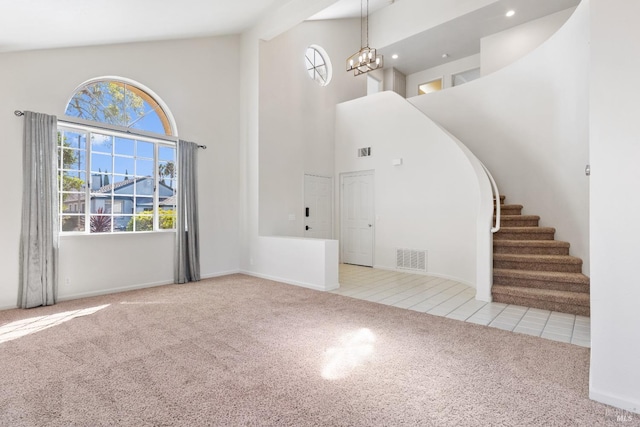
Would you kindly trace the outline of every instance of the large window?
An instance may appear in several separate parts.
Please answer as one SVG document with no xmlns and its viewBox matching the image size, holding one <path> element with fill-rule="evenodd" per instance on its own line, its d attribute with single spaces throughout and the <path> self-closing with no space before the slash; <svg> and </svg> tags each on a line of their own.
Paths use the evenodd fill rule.
<svg viewBox="0 0 640 427">
<path fill-rule="evenodd" d="M 58 177 L 61 233 L 127 233 L 175 229 L 177 176 L 175 142 L 146 135 L 173 133 L 168 117 L 158 104 L 148 93 L 129 84 L 118 81 L 94 81 L 80 88 L 68 104 L 66 115 L 96 122 L 96 126 L 67 122 L 58 123 Z M 134 135 L 129 129 L 143 130 L 148 133 Z"/>
</svg>

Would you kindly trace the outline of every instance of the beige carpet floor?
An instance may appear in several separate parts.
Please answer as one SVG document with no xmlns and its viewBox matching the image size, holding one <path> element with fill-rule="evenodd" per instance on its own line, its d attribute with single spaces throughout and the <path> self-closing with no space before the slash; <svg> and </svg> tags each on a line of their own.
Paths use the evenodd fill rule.
<svg viewBox="0 0 640 427">
<path fill-rule="evenodd" d="M 0 311 L 0 327 L 37 325 L 32 318 L 53 315 L 56 325 L 15 339 L 20 331 L 5 333 L 6 341 L 0 343 L 0 426 L 401 426 L 587 426 L 616 425 L 616 409 L 588 400 L 589 349 L 514 333 L 240 275 L 235 275 L 184 285 L 174 285 L 60 303 L 50 308 Z M 69 312 L 106 305 L 93 313 L 73 318 Z"/>
</svg>

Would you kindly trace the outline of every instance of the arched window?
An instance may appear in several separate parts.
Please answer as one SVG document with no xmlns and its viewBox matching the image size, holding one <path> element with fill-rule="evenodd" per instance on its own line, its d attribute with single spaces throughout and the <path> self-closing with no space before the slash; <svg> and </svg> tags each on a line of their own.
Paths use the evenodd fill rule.
<svg viewBox="0 0 640 427">
<path fill-rule="evenodd" d="M 76 90 L 66 107 L 67 120 L 60 120 L 58 126 L 58 185 L 61 232 L 79 234 L 149 232 L 175 230 L 177 185 L 175 123 L 165 105 L 149 90 L 134 82 L 116 78 L 100 78 L 84 83 Z"/>
<path fill-rule="evenodd" d="M 121 79 L 105 78 L 90 81 L 79 87 L 67 105 L 65 113 L 68 116 L 132 129 L 141 130 L 167 135 L 175 135 L 173 123 L 169 116 L 156 97 L 151 94 L 149 90 Z"/>
</svg>

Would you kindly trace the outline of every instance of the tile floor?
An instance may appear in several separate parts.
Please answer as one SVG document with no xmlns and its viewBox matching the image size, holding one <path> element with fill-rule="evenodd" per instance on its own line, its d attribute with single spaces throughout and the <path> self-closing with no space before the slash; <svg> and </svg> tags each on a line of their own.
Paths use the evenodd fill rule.
<svg viewBox="0 0 640 427">
<path fill-rule="evenodd" d="M 332 293 L 350 297 L 469 322 L 573 344 L 590 348 L 590 318 L 538 309 L 500 303 L 488 303 L 475 300 L 475 290 L 461 283 L 437 277 L 376 269 L 365 267 L 341 264 L 339 273 L 340 288 Z"/>
</svg>

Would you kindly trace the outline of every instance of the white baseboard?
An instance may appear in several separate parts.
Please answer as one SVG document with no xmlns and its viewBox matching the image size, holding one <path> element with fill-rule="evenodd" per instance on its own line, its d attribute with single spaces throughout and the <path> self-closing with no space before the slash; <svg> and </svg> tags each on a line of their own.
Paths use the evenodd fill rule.
<svg viewBox="0 0 640 427">
<path fill-rule="evenodd" d="M 630 400 L 611 395 L 607 393 L 603 393 L 590 389 L 589 394 L 589 398 L 596 401 L 619 408 L 619 411 L 611 411 L 610 415 L 613 421 L 617 421 L 617 417 L 621 417 L 620 421 L 640 421 L 640 404 L 639 400 L 634 402 Z"/>
<path fill-rule="evenodd" d="M 117 288 L 105 289 L 94 291 L 66 295 L 58 298 L 58 301 L 64 301 L 82 298 L 105 295 L 134 290 L 174 284 L 173 281 L 159 281 L 157 282 L 152 282 L 121 287 Z M 239 273 L 241 270 L 228 271 L 202 275 L 200 279 L 206 279 L 230 275 Z"/>
<path fill-rule="evenodd" d="M 106 295 L 134 290 L 168 285 L 174 283 L 167 281 L 161 281 L 157 282 L 152 282 L 121 287 L 117 288 L 103 289 L 94 291 L 71 294 L 63 296 L 58 298 L 58 301 L 65 301 L 78 299 L 83 298 Z"/>
<path fill-rule="evenodd" d="M 279 277 L 262 274 L 253 272 L 246 270 L 241 270 L 240 273 L 255 277 L 266 279 L 283 283 L 302 287 L 314 290 L 320 291 L 327 292 L 335 290 L 339 288 L 339 282 L 326 288 L 318 285 L 299 281 L 295 281 Z"/>
<path fill-rule="evenodd" d="M 234 270 L 227 271 L 214 273 L 201 275 L 201 279 L 207 279 L 225 276 L 242 273 L 242 271 L 238 269 Z"/>
</svg>

